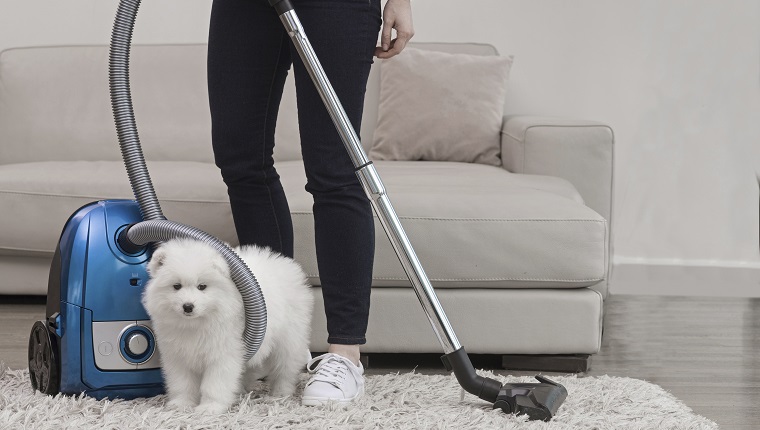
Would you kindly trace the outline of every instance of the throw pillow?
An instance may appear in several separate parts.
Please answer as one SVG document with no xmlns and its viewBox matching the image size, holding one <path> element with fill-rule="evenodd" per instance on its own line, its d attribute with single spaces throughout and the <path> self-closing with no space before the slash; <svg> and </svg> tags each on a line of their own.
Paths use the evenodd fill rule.
<svg viewBox="0 0 760 430">
<path fill-rule="evenodd" d="M 408 160 L 453 161 L 500 165 L 500 135 L 508 76 L 514 57 L 455 54 L 407 47 L 400 55 L 384 61 L 381 66 L 381 83 L 377 124 L 370 153 L 372 160 Z"/>
</svg>

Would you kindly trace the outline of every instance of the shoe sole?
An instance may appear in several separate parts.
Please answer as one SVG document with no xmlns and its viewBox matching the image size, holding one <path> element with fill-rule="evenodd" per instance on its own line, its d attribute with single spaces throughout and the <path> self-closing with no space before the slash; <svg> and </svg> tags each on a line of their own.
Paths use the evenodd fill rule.
<svg viewBox="0 0 760 430">
<path fill-rule="evenodd" d="M 346 398 L 342 399 L 322 397 L 313 397 L 311 396 L 302 398 L 302 406 L 322 406 L 326 405 L 331 402 L 338 404 L 342 406 L 347 406 L 356 400 L 362 397 L 364 391 L 364 387 L 362 386 L 355 396 L 351 398 Z"/>
</svg>

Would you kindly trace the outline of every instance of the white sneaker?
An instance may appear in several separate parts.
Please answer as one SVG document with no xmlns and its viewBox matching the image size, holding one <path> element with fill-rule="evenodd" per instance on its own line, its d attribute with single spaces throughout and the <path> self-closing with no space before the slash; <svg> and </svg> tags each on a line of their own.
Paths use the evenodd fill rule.
<svg viewBox="0 0 760 430">
<path fill-rule="evenodd" d="M 323 405 L 330 401 L 338 403 L 349 403 L 357 399 L 364 393 L 364 369 L 361 362 L 357 368 L 349 359 L 333 353 L 327 353 L 311 359 L 307 365 L 307 371 L 313 375 L 305 386 L 301 405 L 310 406 L 316 406 Z"/>
</svg>

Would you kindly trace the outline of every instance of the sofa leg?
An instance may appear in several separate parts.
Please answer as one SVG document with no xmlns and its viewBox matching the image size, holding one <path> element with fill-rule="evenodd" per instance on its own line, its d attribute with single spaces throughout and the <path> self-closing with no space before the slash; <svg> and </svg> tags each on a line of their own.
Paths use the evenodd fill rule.
<svg viewBox="0 0 760 430">
<path fill-rule="evenodd" d="M 557 372 L 567 372 L 574 373 L 587 372 L 590 368 L 591 356 L 586 354 L 572 354 L 570 355 L 502 355 L 501 365 L 503 369 L 514 370 L 546 371 Z"/>
</svg>

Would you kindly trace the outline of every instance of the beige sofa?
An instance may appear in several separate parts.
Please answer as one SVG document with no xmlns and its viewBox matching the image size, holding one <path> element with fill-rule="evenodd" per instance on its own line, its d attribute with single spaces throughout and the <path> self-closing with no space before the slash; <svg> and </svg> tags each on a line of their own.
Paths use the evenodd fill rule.
<svg viewBox="0 0 760 430">
<path fill-rule="evenodd" d="M 610 248 L 613 130 L 596 122 L 530 116 L 505 116 L 501 133 L 502 167 L 450 162 L 381 161 L 375 162 L 391 199 L 460 341 L 470 353 L 585 357 L 599 350 L 602 331 L 603 298 L 606 294 Z M 97 199 L 133 198 L 119 154 L 108 94 L 106 45 L 9 49 L 0 56 L 0 294 L 46 295 L 48 270 L 54 248 L 67 217 L 80 206 Z M 137 123 L 156 190 L 167 218 L 199 227 L 234 245 L 236 240 L 225 188 L 212 157 L 205 74 L 205 45 L 134 46 L 131 76 Z M 441 352 L 441 348 L 378 221 L 370 324 L 365 352 Z M 305 176 L 300 158 L 294 90 L 291 75 L 283 99 L 277 133 L 276 162 L 290 203 L 295 231 L 295 257 L 310 275 L 317 299 L 311 350 L 324 351 L 327 345 L 314 245 L 311 196 L 304 190 Z M 377 118 L 380 64 L 376 61 L 370 77 L 361 136 L 369 147 Z M 418 48 L 494 56 L 494 47 L 478 44 L 417 44 Z"/>
</svg>

